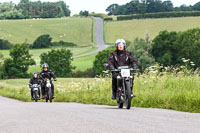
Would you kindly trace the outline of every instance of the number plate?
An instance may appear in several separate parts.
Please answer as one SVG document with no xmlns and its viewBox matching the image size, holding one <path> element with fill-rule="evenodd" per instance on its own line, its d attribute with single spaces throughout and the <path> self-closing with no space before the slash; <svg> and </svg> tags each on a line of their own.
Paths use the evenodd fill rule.
<svg viewBox="0 0 200 133">
<path fill-rule="evenodd" d="M 34 91 L 38 91 L 38 88 L 34 88 Z"/>
<path fill-rule="evenodd" d="M 122 77 L 130 77 L 130 69 L 121 69 L 121 73 Z"/>
</svg>

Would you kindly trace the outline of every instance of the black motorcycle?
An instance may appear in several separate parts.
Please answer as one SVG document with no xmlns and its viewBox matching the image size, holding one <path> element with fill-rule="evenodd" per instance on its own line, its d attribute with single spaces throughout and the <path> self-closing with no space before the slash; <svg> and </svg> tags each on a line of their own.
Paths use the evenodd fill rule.
<svg viewBox="0 0 200 133">
<path fill-rule="evenodd" d="M 50 101 L 49 102 L 51 103 L 53 98 L 53 95 L 51 87 L 52 87 L 51 84 L 51 80 L 50 80 L 46 78 L 44 79 L 45 87 L 45 92 L 46 102 Z"/>
<path fill-rule="evenodd" d="M 131 72 L 134 71 L 138 70 L 136 69 L 131 68 L 128 66 L 120 66 L 122 67 L 118 67 L 118 69 L 111 70 L 111 71 L 116 73 L 118 74 L 117 77 L 117 87 L 116 98 L 118 106 L 118 108 L 123 108 L 124 103 L 126 108 L 126 109 L 130 109 L 131 107 L 132 98 L 133 76 L 131 76 Z M 104 66 L 108 68 L 108 64 L 104 64 Z"/>
<path fill-rule="evenodd" d="M 40 101 L 39 91 L 40 85 L 36 84 L 34 84 L 30 87 L 33 88 L 33 96 L 32 100 L 35 100 L 36 103 L 39 99 Z"/>
</svg>

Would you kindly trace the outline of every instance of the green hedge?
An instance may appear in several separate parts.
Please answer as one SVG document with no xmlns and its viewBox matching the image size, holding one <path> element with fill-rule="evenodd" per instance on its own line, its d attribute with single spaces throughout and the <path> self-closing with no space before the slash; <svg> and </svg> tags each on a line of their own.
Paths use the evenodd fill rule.
<svg viewBox="0 0 200 133">
<path fill-rule="evenodd" d="M 112 21 L 114 19 L 111 17 L 106 17 L 108 18 L 104 18 L 104 21 Z"/>
<path fill-rule="evenodd" d="M 164 18 L 177 17 L 181 17 L 196 16 L 200 16 L 200 11 L 182 11 L 178 12 L 168 12 L 154 13 L 140 14 L 124 15 L 117 16 L 117 20 L 127 20 L 138 19 L 153 18 Z"/>
</svg>

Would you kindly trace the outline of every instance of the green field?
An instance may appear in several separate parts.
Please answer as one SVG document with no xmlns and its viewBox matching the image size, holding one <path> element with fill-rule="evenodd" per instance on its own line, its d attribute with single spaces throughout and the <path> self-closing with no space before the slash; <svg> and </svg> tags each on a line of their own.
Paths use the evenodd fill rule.
<svg viewBox="0 0 200 133">
<path fill-rule="evenodd" d="M 117 21 L 110 21 L 104 22 L 104 34 L 105 42 L 109 44 L 112 43 L 114 43 L 117 39 L 122 38 L 127 39 L 125 40 L 133 41 L 135 37 L 144 38 L 148 35 L 152 41 L 153 38 L 158 35 L 159 32 L 163 30 L 174 31 L 184 31 L 193 28 L 200 27 L 200 17 L 182 17 L 180 18 L 172 18 L 152 19 L 143 19 L 137 20 Z"/>
<path fill-rule="evenodd" d="M 137 97 L 133 99 L 132 106 L 138 107 L 155 108 L 171 109 L 180 111 L 195 112 L 200 113 L 200 81 L 199 83 L 200 78 L 198 74 L 186 76 L 181 72 L 179 74 L 169 73 L 162 73 L 161 75 L 157 75 L 157 73 L 151 73 L 138 76 L 135 77 L 134 93 L 135 93 Z M 54 82 L 55 86 L 55 93 L 56 97 L 55 102 L 76 102 L 80 103 L 93 104 L 116 105 L 116 101 L 111 100 L 111 78 L 95 78 L 91 79 L 81 78 L 76 79 L 66 78 L 59 78 L 57 82 Z M 29 81 L 28 79 L 18 79 L 14 80 L 0 80 L 0 95 L 25 101 L 30 101 L 30 93 L 27 85 Z"/>
<path fill-rule="evenodd" d="M 50 34 L 50 35 L 53 39 L 53 41 L 58 41 L 62 40 L 67 42 L 71 42 L 84 46 L 92 45 L 93 44 L 92 39 L 93 35 L 92 30 L 93 32 L 93 19 L 91 18 L 58 18 L 56 19 L 38 19 L 18 20 L 1 20 L 0 23 L 0 38 L 3 39 L 8 40 L 13 43 L 21 43 L 25 42 L 32 43 L 39 36 L 43 34 Z"/>
</svg>

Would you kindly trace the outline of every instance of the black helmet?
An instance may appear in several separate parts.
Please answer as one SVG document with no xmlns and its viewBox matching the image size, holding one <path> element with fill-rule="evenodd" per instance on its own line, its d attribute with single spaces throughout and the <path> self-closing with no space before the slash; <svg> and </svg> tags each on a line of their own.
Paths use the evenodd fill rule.
<svg viewBox="0 0 200 133">
<path fill-rule="evenodd" d="M 44 68 L 48 68 L 50 66 L 46 63 L 45 63 L 41 66 Z"/>
</svg>

